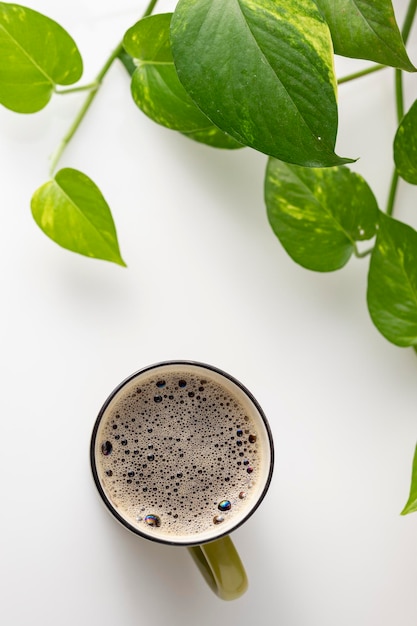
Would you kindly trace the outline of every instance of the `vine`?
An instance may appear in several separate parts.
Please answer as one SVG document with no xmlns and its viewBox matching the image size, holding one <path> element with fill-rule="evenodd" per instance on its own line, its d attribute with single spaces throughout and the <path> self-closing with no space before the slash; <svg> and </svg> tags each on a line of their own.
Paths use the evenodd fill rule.
<svg viewBox="0 0 417 626">
<path fill-rule="evenodd" d="M 417 0 L 410 0 L 401 31 L 397 24 L 391 0 L 281 0 L 179 0 L 173 13 L 156 13 L 157 0 L 150 1 L 140 20 L 131 26 L 105 62 L 92 83 L 80 85 L 83 68 L 81 55 L 72 37 L 54 20 L 22 5 L 0 2 L 0 43 L 3 55 L 0 71 L 0 103 L 12 111 L 31 114 L 45 107 L 52 97 L 85 90 L 86 98 L 50 161 L 50 179 L 35 191 L 30 204 L 34 220 L 47 236 L 67 250 L 124 266 L 111 210 L 97 185 L 84 173 L 72 168 L 57 169 L 62 156 L 93 103 L 110 68 L 117 60 L 123 63 L 130 77 L 130 94 L 139 109 L 157 123 L 213 148 L 235 150 L 247 148 L 266 154 L 264 195 L 269 224 L 285 250 L 296 263 L 312 271 L 327 272 L 339 270 L 353 257 L 369 257 L 367 305 L 372 322 L 386 339 L 399 347 L 417 347 L 417 231 L 394 216 L 399 180 L 417 186 L 417 101 L 405 112 L 402 73 L 417 71 L 405 51 L 417 10 Z M 389 68 L 396 70 L 394 86 L 398 127 L 393 139 L 394 169 L 385 209 L 381 210 L 367 181 L 348 167 L 354 159 L 335 153 L 338 123 L 337 86 Z M 338 79 L 334 72 L 334 55 L 370 60 L 372 66 Z M 409 498 L 402 513 L 417 511 L 417 446 Z M 371 246 L 361 253 L 358 243 L 369 241 Z"/>
</svg>

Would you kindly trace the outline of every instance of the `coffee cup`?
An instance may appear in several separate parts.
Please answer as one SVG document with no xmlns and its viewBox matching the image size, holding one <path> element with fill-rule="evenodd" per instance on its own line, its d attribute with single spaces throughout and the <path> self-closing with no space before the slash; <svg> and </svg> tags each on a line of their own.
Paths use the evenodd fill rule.
<svg viewBox="0 0 417 626">
<path fill-rule="evenodd" d="M 249 390 L 233 377 L 217 368 L 198 361 L 164 361 L 147 367 L 131 375 L 114 389 L 100 410 L 93 429 L 90 450 L 92 473 L 99 493 L 108 510 L 126 529 L 143 538 L 163 544 L 186 547 L 211 589 L 222 599 L 231 600 L 243 595 L 248 585 L 246 571 L 229 534 L 248 520 L 261 503 L 268 489 L 273 471 L 274 453 L 271 431 L 263 411 Z"/>
</svg>

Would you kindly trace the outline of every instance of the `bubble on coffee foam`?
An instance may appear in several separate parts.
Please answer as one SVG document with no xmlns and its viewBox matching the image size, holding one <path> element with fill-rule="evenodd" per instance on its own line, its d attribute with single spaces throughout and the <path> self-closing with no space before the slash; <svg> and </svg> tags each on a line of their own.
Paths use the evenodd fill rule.
<svg viewBox="0 0 417 626">
<path fill-rule="evenodd" d="M 112 450 L 112 446 L 111 442 L 108 441 L 104 441 L 101 448 L 102 452 L 103 455 L 107 456 L 111 454 Z"/>
<path fill-rule="evenodd" d="M 171 373 L 163 377 L 151 376 L 122 395 L 102 423 L 101 436 L 101 476 L 105 488 L 123 516 L 140 527 L 182 536 L 203 532 L 210 526 L 238 514 L 248 505 L 244 502 L 256 481 L 259 470 L 256 433 L 244 408 L 231 393 L 216 381 L 209 381 L 189 372 Z"/>
</svg>

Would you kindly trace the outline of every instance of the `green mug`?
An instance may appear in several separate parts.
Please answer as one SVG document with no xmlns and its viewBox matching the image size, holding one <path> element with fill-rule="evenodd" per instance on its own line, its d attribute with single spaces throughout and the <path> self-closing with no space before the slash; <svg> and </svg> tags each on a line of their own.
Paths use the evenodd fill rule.
<svg viewBox="0 0 417 626">
<path fill-rule="evenodd" d="M 231 600 L 243 595 L 248 585 L 245 569 L 229 534 L 241 525 L 254 513 L 266 494 L 272 477 L 274 453 L 271 431 L 263 411 L 248 389 L 229 374 L 213 366 L 193 361 L 165 361 L 144 368 L 130 376 L 117 386 L 104 403 L 95 422 L 91 440 L 90 455 L 93 477 L 101 498 L 114 517 L 128 530 L 151 541 L 188 548 L 193 559 L 212 590 L 222 599 Z"/>
</svg>

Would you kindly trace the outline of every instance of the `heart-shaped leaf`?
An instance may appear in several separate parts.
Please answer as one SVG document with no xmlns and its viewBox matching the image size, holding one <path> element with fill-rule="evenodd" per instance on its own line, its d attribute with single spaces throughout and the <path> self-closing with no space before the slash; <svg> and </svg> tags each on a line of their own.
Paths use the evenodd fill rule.
<svg viewBox="0 0 417 626">
<path fill-rule="evenodd" d="M 173 57 L 180 80 L 191 97 L 213 123 L 242 143 L 287 162 L 316 167 L 337 165 L 350 160 L 338 157 L 334 152 L 337 129 L 336 83 L 333 70 L 333 49 L 329 30 L 325 21 L 313 0 L 192 0 L 179 0 L 171 22 L 171 36 Z"/>
<path fill-rule="evenodd" d="M 76 45 L 71 37 L 59 24 L 47 17 L 31 9 L 19 5 L 0 2 L 0 103 L 11 110 L 21 113 L 32 113 L 44 108 L 49 101 L 56 85 L 69 85 L 78 81 L 82 74 L 83 68 L 81 56 Z"/>
<path fill-rule="evenodd" d="M 287 252 L 297 263 L 309 269 L 317 271 L 333 271 L 344 266 L 355 250 L 355 242 L 370 239 L 375 234 L 378 211 L 376 200 L 371 190 L 362 177 L 343 166 L 331 168 L 306 168 L 287 164 L 274 159 L 269 159 L 265 182 L 265 196 L 268 218 L 272 228 Z"/>
<path fill-rule="evenodd" d="M 81 172 L 70 168 L 64 168 L 59 171 L 52 180 L 40 187 L 32 197 L 31 207 L 33 216 L 36 222 L 46 235 L 62 247 L 86 256 L 109 261 L 125 266 L 120 254 L 116 231 L 109 207 L 100 191 L 93 181 Z"/>
<path fill-rule="evenodd" d="M 416 445 L 414 456 L 412 470 L 412 476 L 409 497 L 407 502 L 401 514 L 404 515 L 414 512 L 417 512 L 417 447 Z"/>
<path fill-rule="evenodd" d="M 372 321 L 381 333 L 390 341 L 399 346 L 408 346 L 417 345 L 417 232 L 409 226 L 382 213 L 379 219 L 379 226 L 375 246 L 372 253 L 368 277 L 367 302 Z"/>
<path fill-rule="evenodd" d="M 398 128 L 394 142 L 394 158 L 397 170 L 399 175 L 410 184 L 417 184 L 417 99 L 403 118 Z"/>
<path fill-rule="evenodd" d="M 180 82 L 173 61 L 170 40 L 170 24 L 172 14 L 157 14 L 142 19 L 126 32 L 124 39 L 124 47 L 127 53 L 133 57 L 137 67 L 132 76 L 131 90 L 134 101 L 143 112 L 154 121 L 166 127 L 180 132 L 195 140 L 215 147 L 232 149 L 243 147 L 238 142 L 215 126 L 211 122 L 197 107 Z"/>
<path fill-rule="evenodd" d="M 366 59 L 408 71 L 416 71 L 408 56 L 396 22 L 391 0 L 316 0 L 326 19 L 330 29 L 334 45 L 335 53 L 347 57 Z"/>
</svg>

